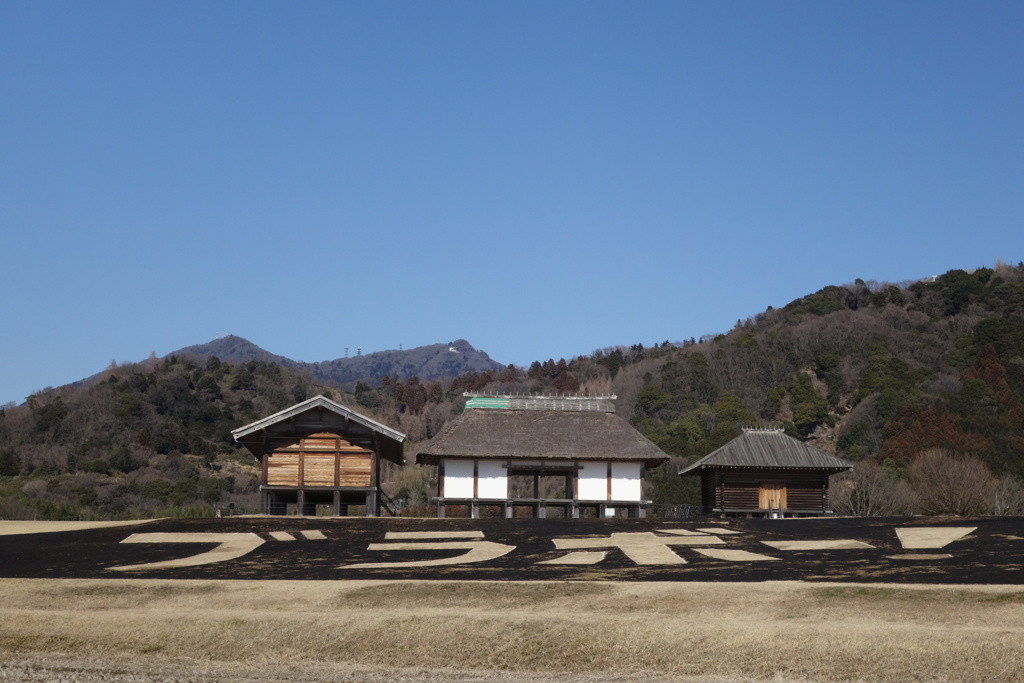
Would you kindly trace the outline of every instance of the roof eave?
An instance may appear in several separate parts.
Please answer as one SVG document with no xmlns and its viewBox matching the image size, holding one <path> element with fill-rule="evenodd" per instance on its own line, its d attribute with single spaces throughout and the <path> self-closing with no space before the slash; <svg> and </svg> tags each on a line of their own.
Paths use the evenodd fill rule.
<svg viewBox="0 0 1024 683">
<path fill-rule="evenodd" d="M 268 428 L 280 422 L 318 407 L 323 407 L 337 414 L 360 424 L 398 443 L 402 443 L 406 439 L 404 434 L 379 423 L 372 419 L 355 412 L 321 395 L 312 398 L 230 432 L 237 443 L 249 435 Z"/>
</svg>

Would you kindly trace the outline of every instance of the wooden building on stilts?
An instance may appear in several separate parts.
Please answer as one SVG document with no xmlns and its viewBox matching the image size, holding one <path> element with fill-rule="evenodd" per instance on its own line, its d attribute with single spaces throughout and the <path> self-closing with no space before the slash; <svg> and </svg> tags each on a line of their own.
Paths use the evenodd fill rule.
<svg viewBox="0 0 1024 683">
<path fill-rule="evenodd" d="M 643 517 L 651 501 L 643 499 L 643 482 L 646 470 L 667 461 L 668 456 L 614 412 L 614 397 L 486 396 L 466 393 L 468 399 L 464 413 L 453 420 L 417 452 L 416 463 L 438 466 L 438 493 L 435 499 L 439 517 L 444 517 L 452 506 L 465 507 L 469 517 L 494 516 L 576 517 L 621 515 Z"/>
<path fill-rule="evenodd" d="M 745 429 L 741 435 L 680 472 L 680 476 L 700 476 L 702 511 L 706 515 L 775 517 L 790 516 L 817 516 L 830 514 L 829 489 L 829 476 L 851 469 L 852 464 L 787 435 L 780 429 Z"/>
<path fill-rule="evenodd" d="M 261 511 L 265 514 L 287 514 L 289 506 L 293 506 L 297 515 L 315 515 L 317 505 L 329 506 L 333 515 L 346 514 L 350 505 L 365 506 L 365 516 L 378 516 L 384 495 L 380 488 L 380 458 L 404 465 L 403 434 L 320 395 L 233 431 L 232 436 L 249 450 L 261 465 Z"/>
</svg>

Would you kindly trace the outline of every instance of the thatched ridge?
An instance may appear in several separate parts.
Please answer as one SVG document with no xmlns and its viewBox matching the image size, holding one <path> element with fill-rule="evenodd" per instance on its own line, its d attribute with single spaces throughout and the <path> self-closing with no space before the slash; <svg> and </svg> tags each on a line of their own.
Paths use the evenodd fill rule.
<svg viewBox="0 0 1024 683">
<path fill-rule="evenodd" d="M 483 408 L 468 410 L 447 424 L 441 432 L 421 448 L 415 457 L 418 464 L 437 464 L 443 457 L 547 460 L 603 460 L 642 461 L 648 466 L 655 466 L 667 460 L 668 456 L 624 420 L 610 412 L 570 410 L 514 410 Z"/>
</svg>

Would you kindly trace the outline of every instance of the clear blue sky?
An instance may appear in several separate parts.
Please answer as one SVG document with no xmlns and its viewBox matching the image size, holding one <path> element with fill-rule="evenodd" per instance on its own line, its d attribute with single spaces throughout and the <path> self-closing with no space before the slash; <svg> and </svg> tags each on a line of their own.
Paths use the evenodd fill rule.
<svg viewBox="0 0 1024 683">
<path fill-rule="evenodd" d="M 465 338 L 503 364 L 571 357 L 612 345 L 681 340 L 730 330 L 736 321 L 827 286 L 863 280 L 899 281 L 1024 258 L 1024 2 L 1006 2 L 428 2 L 3 1 L 0 8 L 0 403 L 82 378 L 116 361 L 137 361 L 231 333 L 295 360 L 328 360 L 361 346 L 364 353 Z"/>
</svg>

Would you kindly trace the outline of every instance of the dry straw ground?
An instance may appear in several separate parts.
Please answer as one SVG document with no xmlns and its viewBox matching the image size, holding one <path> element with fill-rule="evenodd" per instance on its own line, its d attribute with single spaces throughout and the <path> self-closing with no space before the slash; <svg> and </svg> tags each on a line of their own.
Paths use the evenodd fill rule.
<svg viewBox="0 0 1024 683">
<path fill-rule="evenodd" d="M 0 681 L 373 681 L 645 681 L 1024 681 L 1024 586 L 918 586 L 781 583 L 661 583 L 369 581 L 224 581 L 7 579 L 0 582 Z"/>
</svg>

